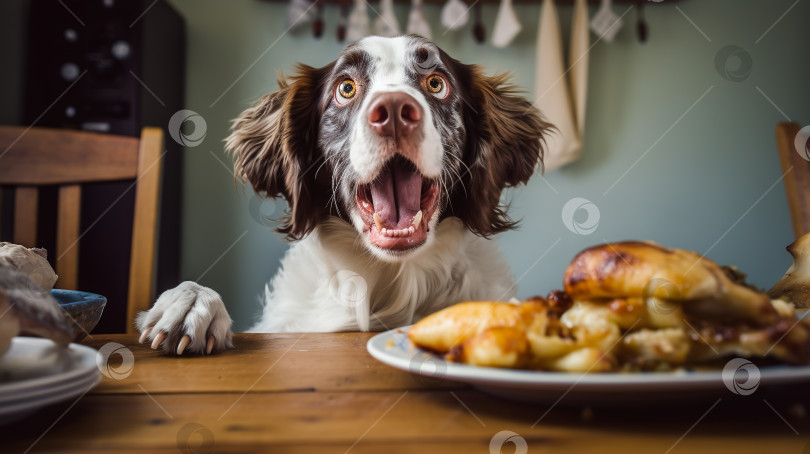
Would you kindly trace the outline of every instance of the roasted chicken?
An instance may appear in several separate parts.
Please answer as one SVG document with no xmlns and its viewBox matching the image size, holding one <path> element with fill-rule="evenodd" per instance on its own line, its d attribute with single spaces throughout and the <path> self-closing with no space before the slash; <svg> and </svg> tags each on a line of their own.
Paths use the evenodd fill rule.
<svg viewBox="0 0 810 454">
<path fill-rule="evenodd" d="M 795 308 L 810 309 L 810 233 L 807 233 L 786 248 L 793 258 L 793 263 L 781 280 L 776 283 L 767 293 L 772 298 L 780 298 L 795 305 Z"/>
<path fill-rule="evenodd" d="M 669 370 L 681 367 L 711 365 L 731 356 L 766 357 L 789 363 L 810 364 L 810 321 L 797 319 L 792 304 L 775 300 L 739 281 L 739 275 L 732 275 L 712 261 L 695 253 L 644 242 L 621 242 L 592 247 L 577 255 L 564 273 L 564 291 L 552 292 L 546 299 L 537 297 L 518 305 L 498 302 L 471 302 L 458 304 L 425 318 L 410 329 L 407 336 L 418 346 L 445 354 L 447 359 L 482 366 L 527 368 L 556 371 L 585 372 L 632 370 Z"/>
</svg>

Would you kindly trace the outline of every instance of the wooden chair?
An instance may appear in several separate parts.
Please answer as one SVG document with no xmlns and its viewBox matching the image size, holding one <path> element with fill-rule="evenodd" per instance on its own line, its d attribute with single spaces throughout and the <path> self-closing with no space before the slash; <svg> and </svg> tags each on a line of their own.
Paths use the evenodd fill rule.
<svg viewBox="0 0 810 454">
<path fill-rule="evenodd" d="M 127 304 L 127 332 L 134 332 L 134 318 L 138 312 L 150 308 L 153 285 L 159 189 L 162 162 L 163 132 L 158 128 L 143 128 L 140 138 L 128 137 L 60 129 L 0 126 L 0 186 L 14 186 L 13 242 L 29 247 L 37 246 L 38 185 L 58 185 L 58 199 L 56 235 L 56 272 L 59 276 L 56 287 L 76 290 L 79 265 L 78 244 L 82 235 L 80 230 L 81 183 L 126 180 L 134 180 L 135 204 Z"/>
<path fill-rule="evenodd" d="M 784 183 L 786 191 L 791 219 L 795 237 L 797 239 L 804 234 L 810 232 L 810 162 L 802 156 L 796 148 L 795 140 L 800 129 L 799 124 L 794 122 L 783 122 L 776 125 L 776 139 L 782 171 L 784 175 Z"/>
</svg>

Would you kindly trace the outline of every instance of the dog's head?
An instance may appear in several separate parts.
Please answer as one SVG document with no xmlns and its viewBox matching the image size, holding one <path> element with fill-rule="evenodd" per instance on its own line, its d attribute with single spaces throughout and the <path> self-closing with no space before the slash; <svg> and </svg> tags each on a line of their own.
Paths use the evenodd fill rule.
<svg viewBox="0 0 810 454">
<path fill-rule="evenodd" d="M 550 127 L 530 102 L 519 96 L 504 76 L 485 77 L 477 66 L 463 64 L 453 59 L 428 40 L 414 36 L 391 38 L 369 37 L 347 47 L 334 62 L 320 69 L 300 65 L 294 77 L 279 80 L 280 91 L 267 95 L 236 119 L 226 147 L 235 154 L 236 176 L 249 182 L 258 194 L 286 197 L 290 208 L 279 229 L 293 240 L 303 237 L 328 216 L 339 216 L 354 225 L 370 251 L 382 258 L 396 261 L 428 243 L 439 220 L 449 216 L 459 217 L 471 231 L 485 236 L 514 227 L 500 203 L 502 189 L 528 181 L 543 154 L 542 137 Z"/>
</svg>

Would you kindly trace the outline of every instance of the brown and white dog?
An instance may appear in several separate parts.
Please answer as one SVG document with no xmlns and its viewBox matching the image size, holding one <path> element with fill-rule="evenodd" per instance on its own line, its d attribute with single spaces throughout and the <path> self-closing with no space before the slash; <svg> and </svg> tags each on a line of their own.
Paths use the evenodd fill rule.
<svg viewBox="0 0 810 454">
<path fill-rule="evenodd" d="M 378 330 L 402 326 L 458 301 L 481 299 L 508 299 L 514 295 L 514 281 L 494 242 L 485 238 L 514 227 L 500 202 L 502 189 L 528 181 L 542 158 L 543 136 L 550 128 L 532 104 L 519 95 L 504 75 L 486 77 L 477 66 L 458 63 L 431 42 L 416 35 L 392 38 L 369 37 L 347 47 L 333 63 L 319 69 L 300 65 L 294 77 L 279 81 L 280 90 L 267 95 L 236 119 L 226 147 L 235 154 L 235 173 L 265 197 L 285 197 L 290 207 L 278 230 L 295 242 L 282 260 L 281 269 L 265 289 L 263 312 L 250 332 Z M 162 294 L 152 309 L 137 319 L 142 340 L 171 353 L 208 353 L 231 346 L 231 321 L 219 296 L 214 291 L 189 281 Z"/>
</svg>

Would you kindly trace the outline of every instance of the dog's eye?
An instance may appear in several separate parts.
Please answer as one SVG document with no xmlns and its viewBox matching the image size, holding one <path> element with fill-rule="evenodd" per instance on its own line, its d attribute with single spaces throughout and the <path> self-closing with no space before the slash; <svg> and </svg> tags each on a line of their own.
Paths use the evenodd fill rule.
<svg viewBox="0 0 810 454">
<path fill-rule="evenodd" d="M 350 79 L 345 79 L 338 85 L 335 98 L 337 103 L 341 105 L 347 104 L 349 100 L 355 96 L 357 89 L 356 85 L 354 81 Z"/>
<path fill-rule="evenodd" d="M 429 93 L 436 97 L 440 99 L 444 99 L 447 95 L 448 91 L 448 87 L 446 81 L 440 74 L 434 74 L 429 76 L 426 80 L 426 88 Z"/>
</svg>

